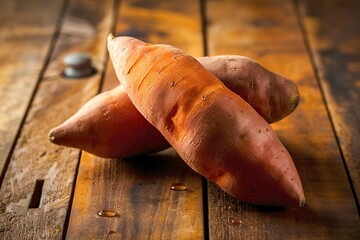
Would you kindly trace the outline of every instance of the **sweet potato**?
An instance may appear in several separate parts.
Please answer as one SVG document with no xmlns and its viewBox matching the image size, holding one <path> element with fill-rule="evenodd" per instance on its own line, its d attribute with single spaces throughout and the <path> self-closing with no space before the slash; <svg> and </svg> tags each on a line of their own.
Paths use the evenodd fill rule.
<svg viewBox="0 0 360 240">
<path fill-rule="evenodd" d="M 97 95 L 88 102 L 74 115 L 62 124 L 50 131 L 50 138 L 53 143 L 81 149 L 101 157 L 120 158 L 164 149 L 170 146 L 157 129 L 147 122 L 133 105 L 122 87 L 119 86 L 111 90 Z M 286 116 L 294 110 L 299 100 L 299 95 L 296 85 L 286 77 L 269 71 L 253 60 L 240 56 L 227 56 L 202 57 L 197 59 L 201 64 L 222 80 L 225 85 L 252 105 L 258 113 L 270 123 Z"/>
<path fill-rule="evenodd" d="M 209 71 L 218 77 L 226 86 L 239 95 L 246 101 L 269 123 L 273 123 L 282 119 L 294 111 L 298 104 L 300 99 L 298 90 L 294 82 L 282 75 L 272 72 L 268 70 L 252 59 L 241 56 L 227 55 L 222 56 L 204 57 L 198 59 L 199 62 Z"/>
<path fill-rule="evenodd" d="M 253 204 L 264 205 L 297 207 L 304 204 L 304 195 L 300 179 L 291 156 L 280 142 L 269 124 L 248 104 L 240 97 L 228 89 L 221 81 L 208 71 L 194 58 L 182 51 L 169 45 L 153 44 L 148 44 L 131 37 L 115 37 L 110 35 L 108 39 L 108 49 L 117 75 L 133 104 L 148 121 L 156 127 L 190 167 L 216 184 L 228 193 L 238 198 Z"/>
<path fill-rule="evenodd" d="M 151 125 L 138 111 L 132 103 L 121 85 L 109 91 L 99 94 L 86 103 L 78 112 L 62 124 L 51 130 L 49 134 L 50 140 L 55 144 L 67 146 L 81 149 L 101 157 L 115 158 L 124 157 L 128 157 L 140 154 L 164 149 L 170 146 L 158 130 Z"/>
</svg>

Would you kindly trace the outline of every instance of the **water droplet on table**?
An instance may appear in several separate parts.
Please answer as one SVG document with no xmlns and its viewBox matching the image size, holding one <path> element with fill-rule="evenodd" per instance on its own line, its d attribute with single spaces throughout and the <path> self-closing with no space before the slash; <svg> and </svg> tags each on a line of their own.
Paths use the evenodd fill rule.
<svg viewBox="0 0 360 240">
<path fill-rule="evenodd" d="M 175 183 L 171 185 L 170 189 L 176 191 L 185 191 L 187 190 L 187 186 L 181 183 Z"/>
<path fill-rule="evenodd" d="M 97 212 L 97 215 L 101 217 L 116 217 L 120 215 L 116 212 L 112 210 L 101 210 Z"/>
<path fill-rule="evenodd" d="M 228 224 L 231 225 L 240 225 L 244 223 L 238 218 L 234 217 L 233 217 L 229 217 L 228 220 Z"/>
</svg>

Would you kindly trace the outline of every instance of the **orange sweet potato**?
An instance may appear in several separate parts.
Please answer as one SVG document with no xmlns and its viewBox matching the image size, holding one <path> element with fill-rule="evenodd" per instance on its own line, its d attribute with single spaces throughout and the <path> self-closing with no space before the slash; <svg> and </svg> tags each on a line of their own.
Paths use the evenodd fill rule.
<svg viewBox="0 0 360 240">
<path fill-rule="evenodd" d="M 118 158 L 127 157 L 164 149 L 170 146 L 156 128 L 146 121 L 133 105 L 121 85 L 111 90 L 97 95 L 88 102 L 75 114 L 65 122 L 50 131 L 50 139 L 57 144 L 81 149 L 101 157 Z M 296 85 L 289 79 L 266 69 L 258 63 L 248 58 L 240 56 L 227 56 L 202 57 L 197 59 L 203 66 L 217 76 L 224 84 L 254 107 L 254 109 L 270 123 L 283 118 L 294 110 L 299 100 L 299 94 Z"/>
<path fill-rule="evenodd" d="M 196 59 L 207 69 L 215 75 L 229 88 L 244 99 L 246 101 L 269 123 L 273 123 L 282 119 L 294 111 L 298 104 L 300 98 L 298 90 L 294 82 L 282 75 L 272 72 L 268 70 L 252 59 L 241 56 L 227 55 L 221 56 L 204 57 Z"/>
<path fill-rule="evenodd" d="M 164 149 L 170 146 L 158 130 L 150 124 L 138 111 L 134 106 L 121 85 L 112 90 L 99 94 L 86 103 L 77 113 L 60 125 L 49 131 L 49 137 L 52 142 L 56 144 L 71 147 L 78 148 L 101 157 L 115 158 L 132 156 Z"/>
<path fill-rule="evenodd" d="M 169 45 L 153 44 L 148 44 L 130 37 L 120 37 L 116 38 L 111 35 L 108 39 L 108 49 L 117 75 L 133 104 L 148 121 L 155 126 L 189 166 L 199 173 L 215 183 L 225 191 L 238 198 L 253 204 L 296 207 L 303 205 L 305 200 L 301 182 L 292 158 L 276 136 L 270 125 L 248 104 L 240 97 L 228 89 L 221 81 L 208 71 L 195 59 L 184 52 Z"/>
</svg>

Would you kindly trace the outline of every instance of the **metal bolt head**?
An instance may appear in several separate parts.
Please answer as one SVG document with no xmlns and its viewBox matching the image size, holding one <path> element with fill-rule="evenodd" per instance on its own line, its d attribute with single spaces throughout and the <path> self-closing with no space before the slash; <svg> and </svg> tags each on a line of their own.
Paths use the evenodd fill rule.
<svg viewBox="0 0 360 240">
<path fill-rule="evenodd" d="M 86 77 L 91 75 L 95 72 L 93 67 L 91 65 L 91 58 L 87 53 L 83 53 L 79 52 L 77 53 L 71 53 L 64 57 L 63 62 L 66 67 L 65 66 L 64 73 L 63 71 L 65 77 L 72 78 L 79 78 Z"/>
</svg>

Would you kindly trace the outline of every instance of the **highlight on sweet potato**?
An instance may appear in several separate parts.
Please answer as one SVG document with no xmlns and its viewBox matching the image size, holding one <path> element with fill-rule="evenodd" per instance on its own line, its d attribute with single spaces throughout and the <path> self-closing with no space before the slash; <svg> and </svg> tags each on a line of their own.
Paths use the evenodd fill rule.
<svg viewBox="0 0 360 240">
<path fill-rule="evenodd" d="M 163 137 L 156 128 L 146 121 L 133 105 L 121 85 L 111 90 L 97 95 L 88 102 L 75 114 L 63 123 L 50 131 L 49 135 L 53 143 L 81 149 L 101 157 L 114 158 L 122 158 L 164 149 L 171 146 Z M 245 57 L 225 55 L 224 56 L 204 57 L 198 58 L 199 62 L 207 69 L 218 77 L 230 89 L 252 105 L 258 113 L 271 123 L 284 117 L 294 110 L 299 100 L 299 94 L 296 85 L 289 79 L 266 69 L 255 61 Z"/>
<path fill-rule="evenodd" d="M 198 61 L 182 51 L 169 45 L 153 44 L 148 44 L 131 37 L 115 37 L 111 35 L 108 38 L 108 49 L 117 75 L 132 102 L 143 116 L 158 129 L 186 163 L 197 172 L 214 182 L 226 192 L 238 198 L 253 204 L 264 205 L 297 207 L 303 205 L 305 200 L 300 178 L 290 155 L 278 139 L 271 127 L 255 110 L 240 97 L 231 91 L 217 78 L 203 67 Z"/>
</svg>

